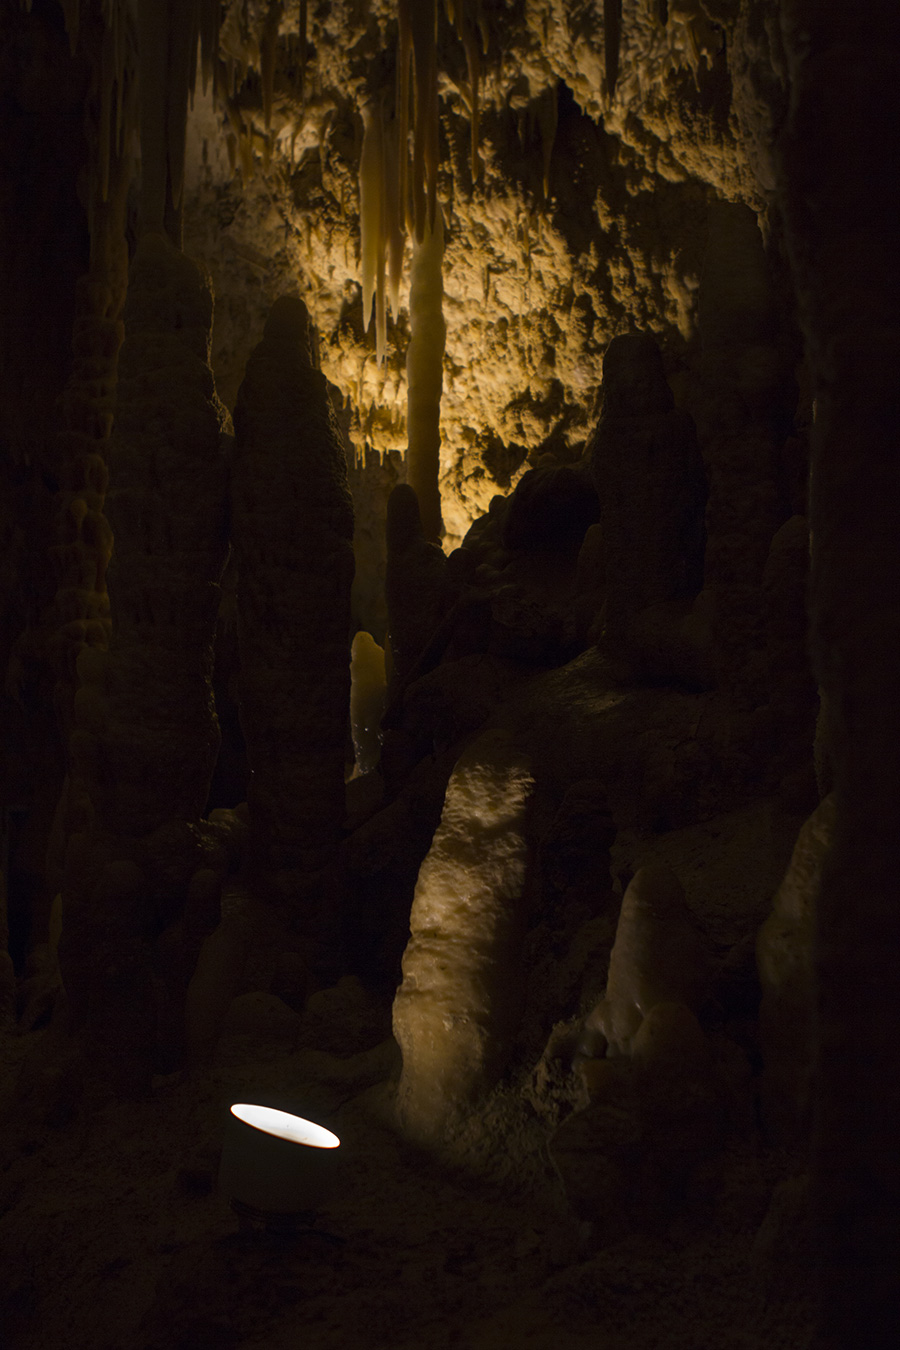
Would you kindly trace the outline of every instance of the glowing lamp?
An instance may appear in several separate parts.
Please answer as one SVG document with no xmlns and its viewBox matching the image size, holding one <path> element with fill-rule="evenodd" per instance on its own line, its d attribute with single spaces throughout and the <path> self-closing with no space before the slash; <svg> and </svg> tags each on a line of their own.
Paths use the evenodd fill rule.
<svg viewBox="0 0 900 1350">
<path fill-rule="evenodd" d="M 336 1170 L 340 1139 L 325 1128 L 288 1112 L 254 1104 L 238 1103 L 230 1107 L 219 1176 L 220 1188 L 241 1218 L 265 1227 L 283 1227 L 312 1219 L 328 1192 Z"/>
</svg>

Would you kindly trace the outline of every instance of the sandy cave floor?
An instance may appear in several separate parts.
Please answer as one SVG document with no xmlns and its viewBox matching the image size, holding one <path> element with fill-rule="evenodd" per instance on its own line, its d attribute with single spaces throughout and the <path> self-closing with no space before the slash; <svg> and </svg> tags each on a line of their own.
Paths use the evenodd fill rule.
<svg viewBox="0 0 900 1350">
<path fill-rule="evenodd" d="M 313 1000 L 302 1016 L 264 992 L 236 999 L 211 1069 L 158 1080 L 152 1101 L 137 1104 L 83 1099 L 74 1117 L 55 1127 L 37 1119 L 42 1077 L 56 1073 L 52 1027 L 5 1040 L 0 1063 L 8 1085 L 17 1063 L 30 1062 L 11 1112 L 7 1093 L 0 1164 L 0 1341 L 5 1350 L 239 1350 L 349 1347 L 408 1348 L 619 1350 L 799 1350 L 809 1339 L 809 1299 L 786 1262 L 799 1230 L 795 1160 L 765 1149 L 752 1129 L 731 1142 L 702 1195 L 672 1217 L 644 1215 L 638 1226 L 582 1222 L 567 1205 L 537 1121 L 510 1080 L 472 1123 L 477 1146 L 450 1167 L 413 1150 L 393 1129 L 391 1103 L 398 1052 L 389 1037 L 390 1009 L 349 980 Z M 341 1135 L 343 1160 L 340 1181 L 313 1231 L 288 1238 L 244 1233 L 213 1185 L 228 1104 L 244 1098 L 306 1112 Z M 773 837 L 769 807 L 761 805 L 653 840 L 621 839 L 618 861 L 666 859 L 680 872 L 697 917 L 715 943 L 736 942 L 759 922 L 784 859 L 785 840 Z"/>
</svg>

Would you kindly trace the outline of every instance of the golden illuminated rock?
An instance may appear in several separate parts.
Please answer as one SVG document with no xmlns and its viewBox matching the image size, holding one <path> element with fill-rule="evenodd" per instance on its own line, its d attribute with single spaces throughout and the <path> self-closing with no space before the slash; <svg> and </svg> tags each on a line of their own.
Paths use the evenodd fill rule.
<svg viewBox="0 0 900 1350">
<path fill-rule="evenodd" d="M 523 919 L 521 908 L 526 866 L 525 811 L 533 780 L 521 751 L 505 732 L 490 730 L 477 739 L 459 760 L 448 784 L 441 821 L 419 875 L 410 920 L 411 937 L 403 959 L 403 980 L 394 1001 L 394 1033 L 404 1055 L 398 1102 L 403 1127 L 415 1138 L 437 1142 L 471 1102 L 492 1085 L 503 1066 L 520 1010 L 521 993 L 518 955 Z"/>
</svg>

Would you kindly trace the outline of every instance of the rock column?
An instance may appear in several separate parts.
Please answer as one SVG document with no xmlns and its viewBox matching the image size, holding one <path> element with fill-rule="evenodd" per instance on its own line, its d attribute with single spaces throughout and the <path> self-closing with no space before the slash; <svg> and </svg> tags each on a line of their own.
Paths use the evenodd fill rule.
<svg viewBox="0 0 900 1350">
<path fill-rule="evenodd" d="M 494 730 L 483 733 L 458 760 L 448 785 L 440 824 L 418 877 L 410 920 L 411 937 L 403 958 L 403 980 L 394 1002 L 392 1026 L 404 1059 L 398 1101 L 403 1126 L 411 1136 L 424 1143 L 437 1143 L 458 1125 L 470 1103 L 494 1085 L 508 1055 L 523 996 L 520 955 L 524 918 L 522 901 L 527 863 L 526 806 L 534 785 L 525 756 L 505 731 Z"/>
</svg>

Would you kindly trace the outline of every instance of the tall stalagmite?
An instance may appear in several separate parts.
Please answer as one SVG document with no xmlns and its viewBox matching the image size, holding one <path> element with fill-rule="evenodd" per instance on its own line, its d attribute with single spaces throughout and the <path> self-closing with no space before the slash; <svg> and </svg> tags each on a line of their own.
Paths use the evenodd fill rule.
<svg viewBox="0 0 900 1350">
<path fill-rule="evenodd" d="M 284 296 L 272 307 L 261 342 L 250 356 L 235 408 L 236 451 L 232 484 L 232 525 L 239 575 L 240 708 L 251 774 L 249 794 L 253 859 L 257 869 L 269 874 L 313 871 L 328 860 L 344 817 L 344 760 L 350 689 L 350 590 L 353 577 L 353 514 L 342 444 L 324 375 L 312 365 L 309 316 L 302 301 Z"/>
<path fill-rule="evenodd" d="M 213 640 L 225 552 L 226 464 L 223 410 L 216 397 L 208 359 L 213 301 L 208 283 L 194 264 L 159 234 L 142 237 L 131 269 L 120 358 L 106 511 L 116 540 L 108 575 L 113 630 L 108 651 L 88 647 L 79 658 L 74 731 L 70 739 L 69 836 L 60 959 L 68 995 L 115 1079 L 136 1090 L 148 1086 L 151 1069 L 160 1065 L 155 1045 L 161 1020 L 179 1040 L 180 1007 L 191 959 L 182 949 L 186 930 L 193 930 L 187 946 L 216 921 L 212 911 L 196 927 L 191 905 L 204 907 L 216 885 L 200 824 L 220 741 L 211 688 Z M 161 1009 L 152 986 L 170 985 Z"/>
<path fill-rule="evenodd" d="M 401 685 L 411 674 L 421 653 L 437 627 L 447 607 L 446 557 L 440 547 L 424 538 L 417 496 L 410 484 L 399 484 L 392 492 L 387 504 L 386 535 L 387 553 L 385 587 L 395 687 Z"/>
<path fill-rule="evenodd" d="M 600 503 L 606 583 L 605 643 L 614 649 L 628 651 L 635 642 L 636 621 L 651 608 L 689 599 L 699 591 L 702 573 L 705 481 L 693 423 L 687 414 L 675 408 L 657 344 L 647 334 L 615 337 L 603 358 L 603 415 L 589 443 L 591 473 Z"/>
<path fill-rule="evenodd" d="M 507 733 L 496 729 L 483 733 L 459 758 L 449 782 L 440 823 L 418 877 L 410 920 L 411 937 L 403 958 L 403 980 L 393 1003 L 394 1033 L 404 1057 L 398 1100 L 402 1123 L 411 1136 L 425 1142 L 437 1143 L 457 1123 L 469 1104 L 493 1085 L 507 1058 L 522 999 L 520 948 L 524 929 L 523 896 L 528 849 L 525 832 L 526 807 L 534 785 L 526 755 Z"/>
<path fill-rule="evenodd" d="M 785 353 L 762 238 L 754 212 L 742 204 L 717 202 L 711 206 L 699 297 L 699 323 L 702 351 L 701 371 L 704 393 L 699 433 L 709 467 L 710 495 L 707 516 L 709 535 L 704 579 L 712 604 L 715 660 L 717 679 L 740 708 L 753 708 L 766 701 L 763 578 L 770 543 L 785 518 L 777 487 L 778 460 L 795 397 L 789 351 Z"/>
</svg>

